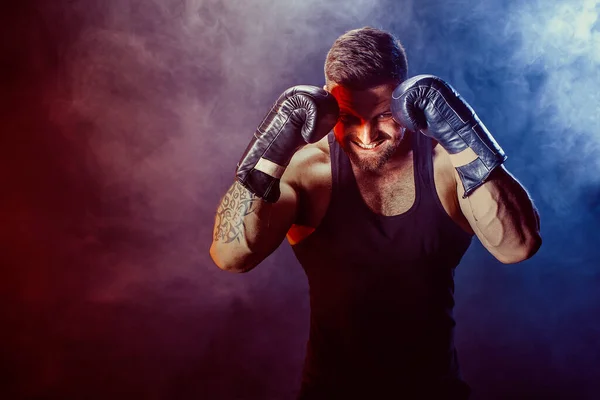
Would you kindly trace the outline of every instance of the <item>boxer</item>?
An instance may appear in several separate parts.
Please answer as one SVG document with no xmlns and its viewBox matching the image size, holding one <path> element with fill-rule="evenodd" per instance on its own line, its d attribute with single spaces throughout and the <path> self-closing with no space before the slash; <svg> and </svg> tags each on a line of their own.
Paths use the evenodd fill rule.
<svg viewBox="0 0 600 400">
<path fill-rule="evenodd" d="M 329 50 L 325 64 L 325 87 L 298 85 L 284 92 L 259 126 L 236 168 L 236 179 L 218 206 L 210 254 L 217 266 L 226 271 L 248 272 L 258 265 L 287 238 L 309 281 L 311 314 L 309 338 L 298 399 L 468 399 L 471 390 L 461 375 L 454 339 L 454 271 L 475 235 L 489 252 L 502 263 L 516 263 L 532 257 L 540 247 L 539 216 L 525 188 L 504 168 L 505 153 L 471 108 L 448 83 L 432 75 L 407 76 L 407 62 L 404 48 L 391 33 L 367 27 L 343 33 Z"/>
</svg>

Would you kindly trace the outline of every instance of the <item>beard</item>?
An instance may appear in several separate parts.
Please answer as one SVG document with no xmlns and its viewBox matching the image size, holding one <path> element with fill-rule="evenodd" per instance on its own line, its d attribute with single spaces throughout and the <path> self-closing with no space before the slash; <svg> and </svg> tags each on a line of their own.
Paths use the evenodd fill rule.
<svg viewBox="0 0 600 400">
<path fill-rule="evenodd" d="M 385 133 L 381 133 L 381 137 L 387 137 L 384 142 L 379 145 L 379 149 L 371 153 L 371 151 L 362 151 L 358 149 L 356 145 L 352 143 L 352 138 L 348 137 L 344 138 L 343 148 L 348 156 L 351 162 L 361 170 L 368 173 L 374 173 L 379 171 L 396 152 L 402 143 L 405 135 L 404 136 L 404 131 L 400 137 L 392 137 Z"/>
</svg>

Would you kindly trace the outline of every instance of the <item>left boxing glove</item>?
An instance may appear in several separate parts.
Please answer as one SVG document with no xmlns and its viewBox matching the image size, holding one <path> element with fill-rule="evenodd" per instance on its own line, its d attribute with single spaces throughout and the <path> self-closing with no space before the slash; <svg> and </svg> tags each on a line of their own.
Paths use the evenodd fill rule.
<svg viewBox="0 0 600 400">
<path fill-rule="evenodd" d="M 250 191 L 268 202 L 274 203 L 280 198 L 279 182 L 284 171 L 295 152 L 308 143 L 316 142 L 325 136 L 334 126 L 337 122 L 339 114 L 339 107 L 333 95 L 323 89 L 314 86 L 304 85 L 299 85 L 286 90 L 278 99 L 255 132 L 254 137 L 246 149 L 237 166 L 236 177 L 239 182 Z"/>
<path fill-rule="evenodd" d="M 415 132 L 419 131 L 436 140 L 450 154 L 456 154 L 468 148 L 472 149 L 477 158 L 468 164 L 456 167 L 464 188 L 464 194 L 465 198 L 486 181 L 493 170 L 502 164 L 508 158 L 472 109 L 451 86 L 439 78 L 431 75 L 419 75 L 406 80 L 395 89 L 392 95 L 391 110 L 394 118 L 398 123 Z"/>
</svg>

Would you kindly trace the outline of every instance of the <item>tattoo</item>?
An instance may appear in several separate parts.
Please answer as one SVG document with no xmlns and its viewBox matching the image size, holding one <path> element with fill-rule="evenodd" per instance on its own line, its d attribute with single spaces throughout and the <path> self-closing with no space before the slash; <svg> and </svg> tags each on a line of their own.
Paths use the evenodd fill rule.
<svg viewBox="0 0 600 400">
<path fill-rule="evenodd" d="M 246 188 L 236 181 L 227 192 L 219 205 L 216 216 L 214 236 L 214 241 L 222 241 L 226 243 L 230 243 L 234 241 L 240 242 L 240 237 L 244 235 L 244 217 L 255 212 L 260 198 L 249 191 Z"/>
</svg>

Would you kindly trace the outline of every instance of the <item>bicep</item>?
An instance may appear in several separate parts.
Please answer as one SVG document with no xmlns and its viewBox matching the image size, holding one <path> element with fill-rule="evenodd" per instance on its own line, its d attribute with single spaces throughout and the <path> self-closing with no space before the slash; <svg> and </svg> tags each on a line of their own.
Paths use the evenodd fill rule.
<svg viewBox="0 0 600 400">
<path fill-rule="evenodd" d="M 467 221 L 474 234 L 475 234 L 485 248 L 489 250 L 493 253 L 494 246 L 492 245 L 493 241 L 497 243 L 498 239 L 493 237 L 489 238 L 485 235 L 480 226 L 480 223 L 477 217 L 475 216 L 473 207 L 471 203 L 471 197 L 464 198 L 464 189 L 458 175 L 455 170 L 458 203 L 461 211 L 464 217 Z M 489 209 L 488 213 L 493 215 L 493 209 Z"/>
</svg>

